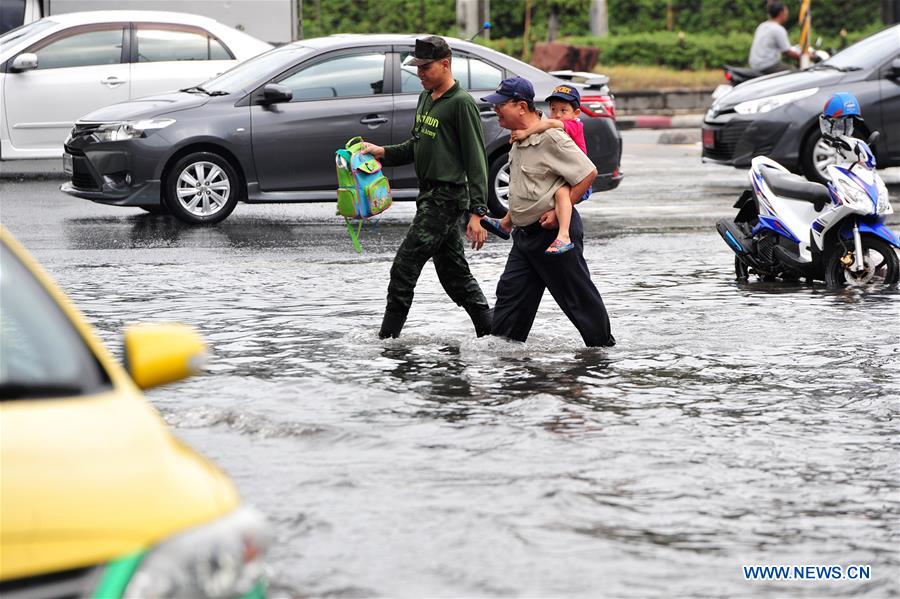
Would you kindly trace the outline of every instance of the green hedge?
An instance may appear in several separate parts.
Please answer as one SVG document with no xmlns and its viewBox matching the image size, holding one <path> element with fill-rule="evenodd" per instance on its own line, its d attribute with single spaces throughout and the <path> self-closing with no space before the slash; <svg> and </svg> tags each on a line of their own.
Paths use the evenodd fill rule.
<svg viewBox="0 0 900 599">
<path fill-rule="evenodd" d="M 302 27 L 305 38 L 336 33 L 421 32 L 456 35 L 455 0 L 302 0 Z M 752 33 L 758 23 L 765 19 L 765 0 L 672 0 L 675 32 L 726 34 L 732 33 Z M 842 28 L 851 31 L 860 30 L 880 21 L 880 0 L 812 0 L 813 34 L 834 37 Z M 583 36 L 589 34 L 589 16 L 590 0 L 531 0 L 530 39 L 539 41 L 547 38 L 548 20 L 552 11 L 558 15 L 560 36 Z M 666 30 L 667 0 L 607 0 L 610 31 L 615 35 Z M 491 0 L 492 38 L 522 37 L 525 19 L 525 0 Z M 796 17 L 801 0 L 785 0 L 792 14 L 790 25 L 792 38 L 796 37 Z"/>
<path fill-rule="evenodd" d="M 629 34 L 604 37 L 570 37 L 559 40 L 574 45 L 595 47 L 599 49 L 598 63 L 613 65 L 622 64 L 663 66 L 683 70 L 718 68 L 725 64 L 745 65 L 753 36 L 749 33 L 733 33 L 722 35 L 703 33 L 679 33 L 662 32 Z M 523 51 L 523 40 L 518 37 L 480 42 L 497 50 L 521 58 Z M 823 48 L 839 49 L 842 43 L 852 43 L 883 28 L 878 24 L 850 33 L 845 42 L 838 37 L 823 39 Z"/>
<path fill-rule="evenodd" d="M 765 0 L 672 0 L 674 31 L 728 34 L 732 32 L 753 32 L 757 24 L 766 19 Z M 818 35 L 836 36 L 842 28 L 850 31 L 864 28 L 880 20 L 880 0 L 813 0 L 812 7 L 813 26 Z M 609 28 L 612 34 L 635 33 L 666 30 L 667 25 L 667 0 L 607 0 Z M 541 39 L 546 37 L 548 17 L 553 9 L 559 17 L 559 35 L 586 35 L 589 30 L 590 0 L 532 0 L 531 38 Z M 524 0 L 491 0 L 494 38 L 523 36 L 524 22 Z M 792 16 L 788 25 L 791 30 L 798 29 L 796 20 L 801 0 L 785 0 Z"/>
<path fill-rule="evenodd" d="M 764 0 L 672 0 L 676 31 L 685 31 L 683 40 L 674 32 L 665 32 L 667 0 L 608 0 L 610 27 L 613 35 L 603 38 L 588 37 L 590 0 L 531 0 L 532 18 L 529 39 L 531 44 L 547 39 L 547 22 L 552 9 L 559 17 L 559 35 L 567 42 L 600 48 L 600 64 L 662 65 L 678 69 L 718 68 L 724 63 L 745 64 L 755 27 L 764 17 Z M 451 0 L 303 0 L 302 25 L 304 38 L 336 33 L 429 32 L 444 35 L 456 35 L 455 2 Z M 848 28 L 850 42 L 880 29 L 879 0 L 812 0 L 813 36 L 825 35 L 825 47 L 840 47 L 837 30 Z M 521 57 L 525 0 L 491 0 L 493 39 L 485 43 L 507 54 Z M 786 0 L 795 17 L 800 0 Z M 794 25 L 789 33 L 795 43 L 800 35 Z"/>
<path fill-rule="evenodd" d="M 689 32 L 753 32 L 757 23 L 765 19 L 765 0 L 672 0 L 674 17 L 674 29 Z M 864 28 L 880 20 L 880 0 L 813 0 L 811 4 L 812 23 L 816 33 L 826 36 L 836 36 L 841 29 L 856 30 Z M 613 33 L 633 33 L 666 29 L 666 0 L 608 0 L 608 7 L 610 28 Z M 797 29 L 796 18 L 801 4 L 800 0 L 785 0 L 790 12 L 790 29 Z"/>
</svg>

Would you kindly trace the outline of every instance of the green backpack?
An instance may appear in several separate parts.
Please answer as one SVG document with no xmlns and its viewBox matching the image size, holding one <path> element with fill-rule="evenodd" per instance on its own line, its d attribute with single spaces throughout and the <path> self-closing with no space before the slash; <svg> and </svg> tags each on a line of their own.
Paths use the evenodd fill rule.
<svg viewBox="0 0 900 599">
<path fill-rule="evenodd" d="M 392 204 L 391 190 L 387 179 L 382 173 L 382 166 L 372 155 L 361 153 L 363 142 L 362 137 L 354 137 L 348 141 L 344 148 L 337 150 L 335 158 L 338 182 L 337 197 L 337 214 L 345 218 L 351 239 L 357 252 L 363 251 L 357 237 L 364 221 L 387 210 Z M 359 221 L 355 232 L 351 221 Z"/>
</svg>

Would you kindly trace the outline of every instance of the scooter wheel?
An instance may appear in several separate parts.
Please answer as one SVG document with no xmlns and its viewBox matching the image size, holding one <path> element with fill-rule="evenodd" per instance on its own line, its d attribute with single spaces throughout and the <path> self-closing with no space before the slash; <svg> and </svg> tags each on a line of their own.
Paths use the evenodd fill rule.
<svg viewBox="0 0 900 599">
<path fill-rule="evenodd" d="M 900 278 L 900 259 L 893 247 L 883 240 L 872 235 L 862 235 L 861 240 L 863 251 L 863 271 L 856 273 L 849 267 L 845 266 L 842 260 L 845 254 L 841 246 L 835 248 L 826 261 L 825 272 L 826 285 L 830 288 L 857 287 L 873 287 L 888 286 L 896 284 Z"/>
</svg>

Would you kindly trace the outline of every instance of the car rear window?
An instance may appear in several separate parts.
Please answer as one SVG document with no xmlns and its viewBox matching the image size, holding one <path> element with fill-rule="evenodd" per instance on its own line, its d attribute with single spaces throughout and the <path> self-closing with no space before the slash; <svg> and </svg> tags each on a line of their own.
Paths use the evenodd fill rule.
<svg viewBox="0 0 900 599">
<path fill-rule="evenodd" d="M 110 385 L 108 376 L 66 315 L 51 296 L 18 258 L 4 245 L 0 245 L 0 400 L 10 400 L 76 396 L 96 393 L 108 389 Z"/>
<path fill-rule="evenodd" d="M 459 81 L 460 85 L 467 90 L 493 90 L 499 85 L 503 78 L 503 72 L 498 68 L 475 57 L 460 54 L 453 56 L 451 68 L 455 79 Z M 400 55 L 401 59 L 401 93 L 420 93 L 422 89 L 416 67 L 405 64 L 412 52 L 405 52 Z"/>
</svg>

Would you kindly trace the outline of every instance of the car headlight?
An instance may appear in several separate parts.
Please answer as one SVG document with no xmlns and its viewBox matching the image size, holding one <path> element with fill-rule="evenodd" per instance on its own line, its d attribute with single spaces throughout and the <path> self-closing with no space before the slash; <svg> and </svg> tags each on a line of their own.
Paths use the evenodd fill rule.
<svg viewBox="0 0 900 599">
<path fill-rule="evenodd" d="M 157 119 L 148 119 L 136 121 L 128 121 L 105 124 L 100 127 L 93 133 L 99 142 L 120 141 L 145 136 L 148 131 L 153 131 L 165 128 L 177 122 L 170 118 L 159 118 Z"/>
<path fill-rule="evenodd" d="M 782 106 L 810 96 L 816 94 L 820 89 L 816 87 L 789 93 L 766 97 L 754 100 L 745 101 L 738 104 L 733 108 L 738 114 L 752 114 L 769 112 Z"/>
<path fill-rule="evenodd" d="M 263 582 L 264 568 L 264 553 L 268 543 L 268 527 L 260 514 L 251 508 L 243 507 L 222 518 L 179 534 L 152 548 L 141 561 L 123 595 L 128 598 L 229 598 L 240 597 L 253 591 L 255 586 Z"/>
</svg>

